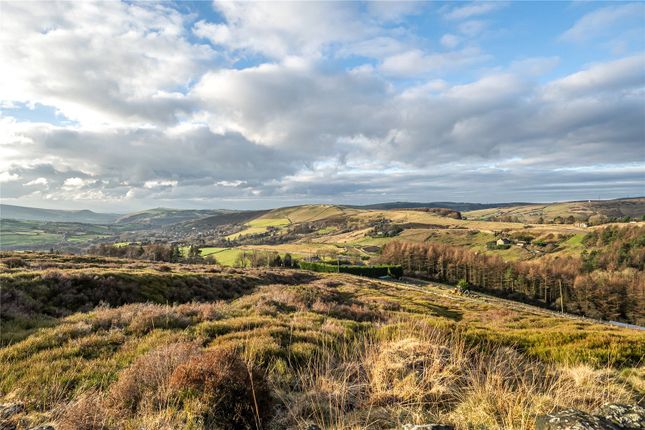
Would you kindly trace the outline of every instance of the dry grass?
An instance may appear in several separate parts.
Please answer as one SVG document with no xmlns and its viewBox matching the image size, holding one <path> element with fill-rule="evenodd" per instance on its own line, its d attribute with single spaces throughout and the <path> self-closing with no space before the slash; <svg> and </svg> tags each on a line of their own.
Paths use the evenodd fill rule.
<svg viewBox="0 0 645 430">
<path fill-rule="evenodd" d="M 129 367 L 121 373 L 118 380 L 110 388 L 108 396 L 111 405 L 124 413 L 133 414 L 144 412 L 159 412 L 174 405 L 171 393 L 169 379 L 179 366 L 184 363 L 190 358 L 199 354 L 198 344 L 185 342 L 173 344 L 154 350 L 139 358 Z"/>
<path fill-rule="evenodd" d="M 107 430 L 113 428 L 110 423 L 112 417 L 106 413 L 105 400 L 103 394 L 97 391 L 92 390 L 82 394 L 76 399 L 65 407 L 58 421 L 58 428 L 61 430 Z"/>
<path fill-rule="evenodd" d="M 220 348 L 213 350 L 208 350 L 190 359 L 176 368 L 169 379 L 169 387 L 178 397 L 185 401 L 195 397 L 201 405 L 199 409 L 204 419 L 206 428 L 236 429 L 251 428 L 260 428 L 271 419 L 272 412 L 271 405 L 272 401 L 271 394 L 263 373 L 256 368 L 248 366 L 234 349 Z"/>
<path fill-rule="evenodd" d="M 395 428 L 407 423 L 450 422 L 460 429 L 484 428 L 489 429 L 533 429 L 536 415 L 551 412 L 559 408 L 573 407 L 591 411 L 605 402 L 634 402 L 634 394 L 615 372 L 583 366 L 572 368 L 561 368 L 530 359 L 512 348 L 489 345 L 468 345 L 460 333 L 441 330 L 424 324 L 408 322 L 396 325 L 390 332 L 387 328 L 372 336 L 355 339 L 344 348 L 329 348 L 321 350 L 296 375 L 298 391 L 281 390 L 282 402 L 288 406 L 286 416 L 280 417 L 282 425 L 294 427 L 315 423 L 323 428 L 344 429 L 367 428 Z"/>
<path fill-rule="evenodd" d="M 536 415 L 569 406 L 589 411 L 604 402 L 638 402 L 645 392 L 645 372 L 637 361 L 645 338 L 638 331 L 602 326 L 519 309 L 509 310 L 507 304 L 464 299 L 430 286 L 421 291 L 398 284 L 331 274 L 296 285 L 270 283 L 236 299 L 216 302 L 169 305 L 135 303 L 117 307 L 103 306 L 59 320 L 55 326 L 40 329 L 22 341 L 0 348 L 0 395 L 3 401 L 24 401 L 33 426 L 52 418 L 63 429 L 164 429 L 257 428 L 299 429 L 310 422 L 329 429 L 388 429 L 411 423 L 446 422 L 465 430 L 478 427 L 532 430 Z M 243 279 L 247 272 L 230 273 Z M 623 360 L 603 360 L 617 355 Z"/>
</svg>

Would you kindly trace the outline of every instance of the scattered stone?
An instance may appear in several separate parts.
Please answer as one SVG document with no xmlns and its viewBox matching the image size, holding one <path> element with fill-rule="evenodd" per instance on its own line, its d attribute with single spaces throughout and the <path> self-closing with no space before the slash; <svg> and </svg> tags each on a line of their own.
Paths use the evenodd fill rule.
<svg viewBox="0 0 645 430">
<path fill-rule="evenodd" d="M 536 430 L 620 430 L 623 429 L 602 417 L 596 416 L 573 409 L 566 409 L 556 413 L 538 416 L 536 420 Z"/>
<path fill-rule="evenodd" d="M 454 426 L 450 425 L 442 424 L 424 424 L 420 425 L 408 424 L 403 425 L 403 430 L 454 430 Z"/>
<path fill-rule="evenodd" d="M 7 419 L 11 417 L 24 411 L 24 405 L 20 403 L 15 403 L 11 404 L 0 404 L 0 419 Z"/>
<path fill-rule="evenodd" d="M 645 429 L 645 408 L 637 405 L 613 404 L 606 404 L 595 411 L 594 415 L 599 416 L 619 426 L 623 429 Z"/>
</svg>

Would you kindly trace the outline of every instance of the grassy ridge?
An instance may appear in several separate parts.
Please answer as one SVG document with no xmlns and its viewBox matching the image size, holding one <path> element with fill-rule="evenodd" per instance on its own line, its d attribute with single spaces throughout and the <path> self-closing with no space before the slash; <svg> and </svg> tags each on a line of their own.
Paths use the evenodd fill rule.
<svg viewBox="0 0 645 430">
<path fill-rule="evenodd" d="M 337 274 L 303 277 L 300 272 L 242 271 L 226 273 L 241 283 L 256 286 L 226 300 L 177 304 L 133 303 L 115 307 L 103 306 L 54 321 L 50 327 L 39 329 L 23 340 L 0 349 L 0 394 L 26 402 L 28 411 L 21 417 L 34 425 L 55 418 L 61 429 L 86 428 L 87 422 L 101 422 L 102 428 L 204 428 L 205 418 L 230 429 L 234 412 L 223 409 L 224 417 L 210 414 L 219 392 L 236 398 L 238 404 L 251 405 L 245 419 L 261 416 L 266 428 L 301 428 L 312 421 L 324 428 L 393 428 L 404 423 L 451 422 L 461 429 L 477 427 L 531 429 L 535 415 L 566 406 L 588 410 L 605 401 L 635 402 L 645 394 L 642 369 L 634 368 L 645 353 L 645 338 L 641 332 L 554 316 L 528 308 L 509 309 L 508 304 L 465 298 L 431 285 L 422 288 Z M 99 275 L 104 271 L 137 279 L 157 273 L 156 265 L 139 268 L 140 263 L 122 264 L 113 260 L 55 257 L 50 262 L 74 278 L 76 269 Z M 225 391 L 244 383 L 246 371 L 206 376 L 211 385 L 200 382 L 203 369 L 223 366 L 216 361 L 221 356 L 251 370 L 259 387 L 261 412 L 244 391 Z M 168 277 L 187 279 L 204 276 L 211 266 L 174 266 Z M 264 285 L 257 284 L 258 277 L 267 279 Z M 90 291 L 95 289 L 91 283 L 83 285 Z M 61 278 L 57 287 L 67 285 Z"/>
<path fill-rule="evenodd" d="M 22 254 L 15 258 L 8 254 L 0 254 L 0 261 L 5 269 L 0 274 L 0 342 L 4 344 L 22 338 L 33 329 L 50 322 L 52 318 L 64 316 L 77 311 L 87 311 L 99 305 L 118 306 L 130 303 L 184 303 L 194 301 L 209 301 L 235 298 L 250 291 L 258 285 L 275 282 L 289 284 L 300 282 L 312 276 L 292 271 L 246 271 L 243 276 L 234 269 L 221 269 L 211 266 L 186 266 L 178 264 L 141 264 L 113 258 L 78 257 L 66 259 L 48 254 Z M 15 264 L 20 261 L 20 267 L 6 267 Z"/>
<path fill-rule="evenodd" d="M 464 212 L 465 217 L 476 219 L 488 219 L 509 216 L 518 218 L 521 222 L 535 222 L 540 218 L 551 220 L 557 217 L 565 218 L 572 216 L 577 219 L 586 219 L 592 216 L 603 216 L 617 218 L 626 216 L 635 217 L 641 217 L 645 212 L 645 198 L 634 198 L 632 199 L 624 199 L 600 201 L 590 201 L 568 202 L 545 204 L 533 204 L 517 206 L 493 208 Z"/>
</svg>

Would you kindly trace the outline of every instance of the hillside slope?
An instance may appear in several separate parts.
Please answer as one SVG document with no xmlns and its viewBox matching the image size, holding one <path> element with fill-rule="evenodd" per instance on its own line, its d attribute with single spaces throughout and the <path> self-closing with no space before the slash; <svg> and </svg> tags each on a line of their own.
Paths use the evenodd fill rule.
<svg viewBox="0 0 645 430">
<path fill-rule="evenodd" d="M 57 210 L 27 207 L 4 204 L 0 204 L 0 218 L 4 219 L 25 220 L 55 222 L 71 222 L 97 224 L 102 224 L 111 223 L 121 216 L 117 214 L 103 213 L 98 213 L 88 210 Z"/>
<path fill-rule="evenodd" d="M 358 209 L 392 209 L 415 208 L 446 208 L 461 211 L 471 211 L 495 208 L 502 208 L 528 205 L 531 203 L 512 202 L 514 203 L 479 203 L 457 202 L 430 202 L 426 203 L 418 202 L 387 202 L 375 204 L 347 206 Z"/>
<path fill-rule="evenodd" d="M 639 218 L 645 215 L 645 197 L 626 199 L 566 202 L 545 204 L 524 204 L 511 206 L 469 211 L 463 214 L 469 218 L 476 219 L 500 220 L 506 218 L 511 218 L 520 222 L 534 223 L 541 219 L 545 222 L 550 222 L 558 217 L 565 219 L 572 215 L 577 221 L 594 221 L 593 217 L 600 217 L 597 221 L 607 219 L 628 217 Z"/>
<path fill-rule="evenodd" d="M 233 212 L 226 210 L 190 210 L 159 208 L 155 208 L 133 213 L 130 213 L 118 218 L 115 222 L 117 224 L 132 224 L 152 228 L 183 222 L 191 221 Z"/>
<path fill-rule="evenodd" d="M 638 331 L 553 315 L 529 307 L 459 296 L 433 284 L 418 287 L 335 274 L 315 274 L 290 270 L 254 271 L 230 270 L 219 275 L 217 266 L 148 264 L 123 260 L 25 254 L 21 256 L 2 255 L 4 276 L 14 278 L 12 298 L 29 293 L 32 302 L 46 303 L 49 292 L 32 290 L 32 279 L 40 278 L 55 286 L 76 285 L 74 296 L 80 302 L 106 278 L 114 284 L 101 286 L 97 291 L 154 291 L 155 304 L 136 301 L 115 307 L 102 306 L 86 312 L 49 320 L 46 327 L 30 329 L 25 339 L 0 349 L 0 401 L 24 402 L 26 408 L 12 419 L 24 426 L 54 421 L 58 430 L 85 428 L 196 428 L 303 428 L 312 423 L 327 429 L 387 429 L 438 421 L 453 424 L 456 428 L 533 429 L 536 415 L 568 407 L 591 410 L 605 402 L 636 403 L 645 395 L 644 370 L 637 368 L 645 353 L 645 335 Z M 199 301 L 212 287 L 198 279 L 232 276 L 250 287 L 215 302 L 163 304 L 164 285 L 151 290 L 140 283 L 141 276 L 166 276 L 201 294 L 193 297 Z M 2 319 L 4 333 L 17 327 Z M 251 281 L 265 276 L 271 283 Z M 69 294 L 59 288 L 50 289 L 58 294 Z M 77 276 L 84 276 L 84 282 L 72 282 Z"/>
</svg>

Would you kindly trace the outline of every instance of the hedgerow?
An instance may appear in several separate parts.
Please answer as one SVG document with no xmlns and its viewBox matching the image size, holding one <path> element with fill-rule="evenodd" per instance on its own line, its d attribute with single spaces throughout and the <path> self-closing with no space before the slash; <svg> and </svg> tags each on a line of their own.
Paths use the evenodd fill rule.
<svg viewBox="0 0 645 430">
<path fill-rule="evenodd" d="M 399 265 L 384 265 L 366 266 L 344 265 L 336 265 L 325 263 L 301 261 L 299 264 L 301 269 L 329 273 L 346 273 L 361 276 L 377 278 L 386 276 L 390 276 L 396 278 L 400 278 L 403 274 L 403 268 Z"/>
</svg>

